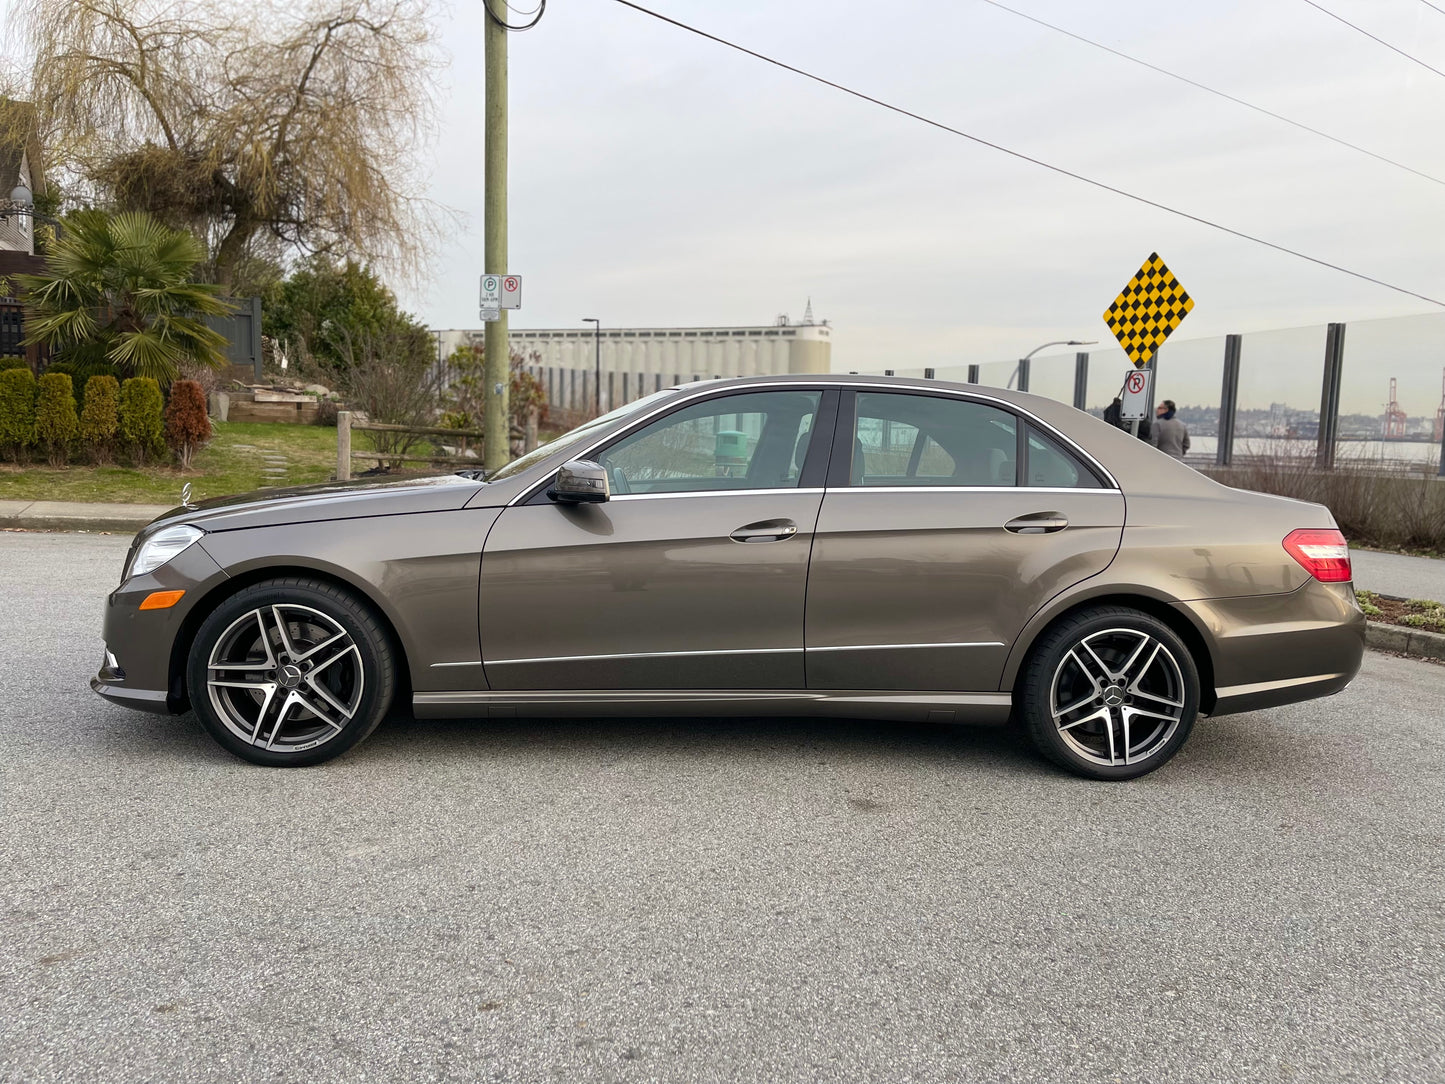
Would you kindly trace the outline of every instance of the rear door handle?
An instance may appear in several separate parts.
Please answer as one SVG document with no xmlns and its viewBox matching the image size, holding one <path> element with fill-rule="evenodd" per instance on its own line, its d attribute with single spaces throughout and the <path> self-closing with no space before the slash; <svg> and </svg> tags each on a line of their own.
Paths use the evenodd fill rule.
<svg viewBox="0 0 1445 1084">
<path fill-rule="evenodd" d="M 740 527 L 732 532 L 730 536 L 733 540 L 746 543 L 780 541 L 794 536 L 797 532 L 797 525 L 791 520 L 782 519 L 776 520 L 762 521 Z"/>
<path fill-rule="evenodd" d="M 1056 532 L 1067 528 L 1069 520 L 1060 512 L 1038 512 L 1017 517 L 1006 522 L 1003 527 L 1010 532 L 1022 534 L 1039 534 Z"/>
</svg>

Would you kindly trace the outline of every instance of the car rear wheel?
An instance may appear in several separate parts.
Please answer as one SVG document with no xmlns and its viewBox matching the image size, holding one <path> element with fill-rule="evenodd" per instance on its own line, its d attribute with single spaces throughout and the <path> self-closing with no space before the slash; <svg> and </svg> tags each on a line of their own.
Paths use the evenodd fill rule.
<svg viewBox="0 0 1445 1084">
<path fill-rule="evenodd" d="M 1097 779 L 1118 780 L 1134 778 L 1157 769 L 1175 755 L 1187 739 L 1198 711 L 1199 674 L 1187 647 L 1170 627 L 1153 616 L 1123 607 L 1098 607 L 1073 615 L 1046 632 L 1034 648 L 1024 670 L 1019 699 L 1021 721 L 1033 745 L 1044 756 L 1076 774 Z"/>
<path fill-rule="evenodd" d="M 360 742 L 376 728 L 390 705 L 396 685 L 394 657 L 387 635 L 371 610 L 349 593 L 326 582 L 302 578 L 285 578 L 254 584 L 222 603 L 201 625 L 187 661 L 190 700 L 203 725 L 222 746 L 245 760 L 268 766 L 305 766 L 331 759 Z"/>
</svg>

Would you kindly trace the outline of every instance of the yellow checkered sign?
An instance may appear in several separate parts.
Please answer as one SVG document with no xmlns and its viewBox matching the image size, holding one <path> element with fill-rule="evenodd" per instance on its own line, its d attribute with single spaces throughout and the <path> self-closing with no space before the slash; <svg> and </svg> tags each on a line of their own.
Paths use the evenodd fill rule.
<svg viewBox="0 0 1445 1084">
<path fill-rule="evenodd" d="M 1152 358 L 1158 348 L 1194 307 L 1194 302 L 1157 254 L 1153 252 L 1103 315 L 1104 320 L 1136 367 L 1142 367 Z"/>
</svg>

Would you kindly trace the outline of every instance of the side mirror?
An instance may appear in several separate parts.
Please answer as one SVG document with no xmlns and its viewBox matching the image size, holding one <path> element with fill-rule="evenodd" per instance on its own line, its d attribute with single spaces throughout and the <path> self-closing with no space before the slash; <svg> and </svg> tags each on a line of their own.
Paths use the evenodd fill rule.
<svg viewBox="0 0 1445 1084">
<path fill-rule="evenodd" d="M 610 488 L 605 469 L 595 461 L 575 460 L 563 464 L 559 469 L 552 485 L 545 493 L 553 502 L 569 504 L 607 502 L 610 498 Z"/>
</svg>

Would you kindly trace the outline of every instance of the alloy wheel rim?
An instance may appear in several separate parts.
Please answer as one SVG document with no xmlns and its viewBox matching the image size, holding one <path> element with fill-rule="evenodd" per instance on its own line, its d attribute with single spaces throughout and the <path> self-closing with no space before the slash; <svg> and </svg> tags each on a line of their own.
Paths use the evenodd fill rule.
<svg viewBox="0 0 1445 1084">
<path fill-rule="evenodd" d="M 211 704 L 226 727 L 246 743 L 273 752 L 298 753 L 321 746 L 339 736 L 358 711 L 365 688 L 364 666 L 356 643 L 337 621 L 312 607 L 286 603 L 255 608 L 232 622 L 216 640 L 207 663 L 207 692 Z"/>
<path fill-rule="evenodd" d="M 1169 742 L 1181 725 L 1185 711 L 1184 678 L 1177 659 L 1162 641 L 1138 629 L 1116 628 L 1089 634 L 1070 647 L 1055 670 L 1050 689 L 1050 708 L 1054 725 L 1070 751 L 1093 763 L 1109 766 L 1136 765 L 1157 755 Z"/>
</svg>

